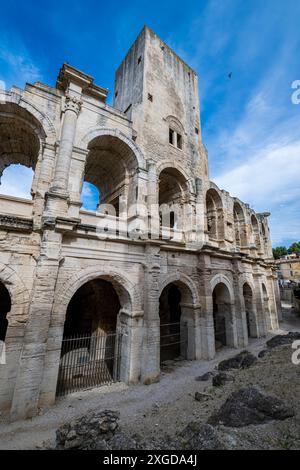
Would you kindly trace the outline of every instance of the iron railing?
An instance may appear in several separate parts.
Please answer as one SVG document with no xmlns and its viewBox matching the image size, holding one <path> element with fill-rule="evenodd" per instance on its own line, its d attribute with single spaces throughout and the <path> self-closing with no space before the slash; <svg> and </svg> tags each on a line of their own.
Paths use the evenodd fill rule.
<svg viewBox="0 0 300 470">
<path fill-rule="evenodd" d="M 99 333 L 91 335 L 74 335 L 63 339 L 62 344 L 56 396 L 63 396 L 73 392 L 112 383 L 119 380 L 120 372 L 121 340 L 121 335 L 116 333 Z"/>
<path fill-rule="evenodd" d="M 161 358 L 161 362 L 162 362 L 168 359 L 173 359 L 182 355 L 184 349 L 184 345 L 186 345 L 186 339 L 182 333 L 182 326 L 180 322 L 174 323 L 165 323 L 160 325 L 160 342 Z"/>
</svg>

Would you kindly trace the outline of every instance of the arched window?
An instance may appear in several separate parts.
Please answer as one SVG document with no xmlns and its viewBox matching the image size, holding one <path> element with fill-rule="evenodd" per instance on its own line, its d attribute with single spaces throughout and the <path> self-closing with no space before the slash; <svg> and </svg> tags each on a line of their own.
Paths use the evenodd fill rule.
<svg viewBox="0 0 300 470">
<path fill-rule="evenodd" d="M 159 201 L 160 211 L 161 225 L 165 227 L 176 228 L 183 228 L 183 220 L 182 204 L 185 200 L 188 193 L 187 181 L 180 171 L 172 167 L 168 167 L 161 171 L 159 178 Z"/>
<path fill-rule="evenodd" d="M 224 238 L 224 222 L 223 207 L 221 198 L 218 193 L 215 189 L 212 188 L 207 191 L 206 196 L 206 219 L 207 231 L 210 239 L 215 240 L 220 240 Z"/>
<path fill-rule="evenodd" d="M 252 236 L 252 240 L 258 250 L 259 248 L 260 250 L 261 246 L 260 237 L 258 220 L 254 214 L 252 214 L 251 218 Z"/>
<path fill-rule="evenodd" d="M 34 172 L 37 165 L 40 149 L 40 141 L 45 137 L 38 121 L 27 111 L 17 105 L 11 103 L 9 104 L 0 104 L 0 193 L 7 195 L 25 198 L 31 198 L 31 191 Z"/>
<path fill-rule="evenodd" d="M 233 210 L 234 214 L 234 219 L 235 237 L 236 245 L 239 247 L 246 246 L 247 244 L 246 234 L 245 219 L 243 210 L 241 206 L 237 201 L 236 203 L 235 201 Z"/>
<path fill-rule="evenodd" d="M 99 204 L 108 204 L 113 206 L 116 215 L 119 216 L 119 206 L 121 197 L 125 197 L 129 204 L 136 202 L 136 185 L 134 181 L 138 164 L 135 154 L 127 144 L 117 137 L 109 135 L 102 135 L 93 139 L 88 146 L 89 152 L 86 159 L 85 172 L 81 199 L 84 204 L 84 208 L 91 210 L 95 210 Z"/>
<path fill-rule="evenodd" d="M 34 173 L 32 169 L 20 164 L 12 164 L 4 169 L 1 179 L 0 186 L 0 194 L 5 195 L 17 197 L 27 199 L 31 199 L 31 191 Z"/>
</svg>

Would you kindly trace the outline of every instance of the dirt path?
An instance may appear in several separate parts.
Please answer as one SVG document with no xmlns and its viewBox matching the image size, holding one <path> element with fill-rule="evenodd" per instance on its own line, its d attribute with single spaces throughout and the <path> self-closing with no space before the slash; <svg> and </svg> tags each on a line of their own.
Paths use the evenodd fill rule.
<svg viewBox="0 0 300 470">
<path fill-rule="evenodd" d="M 239 351 L 227 348 L 223 348 L 212 361 L 184 361 L 175 363 L 162 373 L 161 381 L 150 386 L 140 385 L 129 387 L 123 384 L 117 384 L 74 394 L 59 400 L 51 409 L 43 410 L 43 414 L 32 419 L 15 423 L 8 423 L 3 415 L 0 425 L 0 449 L 32 449 L 42 447 L 44 442 L 50 445 L 54 443 L 56 429 L 63 423 L 93 410 L 106 409 L 119 410 L 121 415 L 120 423 L 131 433 L 150 437 L 167 431 L 171 435 L 194 419 L 205 422 L 209 414 L 224 401 L 224 397 L 237 387 L 242 385 L 243 381 L 261 384 L 269 391 L 277 388 L 274 384 L 274 372 L 279 377 L 282 383 L 286 383 L 285 379 L 273 365 L 269 366 L 266 361 L 261 361 L 251 369 L 251 374 L 247 376 L 240 370 L 234 385 L 229 384 L 219 389 L 212 388 L 211 383 L 195 381 L 196 377 L 214 369 L 220 361 L 233 355 Z M 300 330 L 300 318 L 293 315 L 290 310 L 289 305 L 284 304 L 284 322 L 280 324 L 280 329 L 276 334 L 291 331 Z M 275 361 L 289 376 L 289 381 L 298 380 L 299 366 L 292 366 L 288 351 Z M 267 338 L 252 339 L 247 349 L 255 354 L 264 348 Z M 202 404 L 196 403 L 194 396 L 196 391 L 202 391 L 210 393 L 214 399 Z"/>
</svg>

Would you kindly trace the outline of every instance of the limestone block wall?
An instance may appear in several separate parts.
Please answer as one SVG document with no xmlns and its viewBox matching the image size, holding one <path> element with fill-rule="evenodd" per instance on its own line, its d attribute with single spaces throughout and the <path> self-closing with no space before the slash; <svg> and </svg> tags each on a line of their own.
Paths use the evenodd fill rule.
<svg viewBox="0 0 300 470">
<path fill-rule="evenodd" d="M 107 90 L 95 85 L 92 77 L 66 64 L 62 67 L 55 88 L 40 83 L 0 93 L 0 145 L 4 156 L 1 171 L 9 164 L 22 163 L 33 168 L 32 201 L 0 195 L 0 281 L 8 290 L 11 300 L 11 311 L 7 314 L 8 326 L 6 337 L 7 364 L 0 367 L 0 410 L 10 410 L 12 419 L 34 416 L 39 407 L 54 403 L 66 312 L 71 298 L 80 287 L 91 280 L 102 279 L 112 284 L 119 298 L 120 307 L 116 329 L 123 334 L 121 357 L 121 381 L 151 383 L 160 379 L 160 296 L 171 283 L 180 291 L 181 320 L 187 344 L 185 354 L 187 358 L 197 360 L 214 358 L 216 348 L 216 315 L 221 312 L 225 319 L 227 344 L 233 347 L 246 347 L 250 336 L 262 336 L 278 327 L 279 297 L 273 265 L 267 213 L 257 214 L 250 207 L 209 181 L 206 151 L 202 143 L 198 94 L 198 79 L 194 71 L 152 32 L 145 27 L 116 73 L 114 108 L 105 104 Z M 170 208 L 175 200 L 181 207 L 188 206 L 188 215 L 183 220 L 183 230 L 192 221 L 188 232 L 176 239 L 164 237 L 164 225 L 160 221 L 158 208 L 151 214 L 151 207 L 162 200 Z M 99 186 L 105 202 L 119 202 L 118 217 L 82 210 L 80 198 L 84 180 Z M 109 229 L 105 237 L 99 236 L 99 224 L 104 218 L 107 223 L 117 222 L 118 231 Z M 138 224 L 150 215 L 156 236 L 152 238 Z M 126 226 L 133 227 L 136 237 L 130 237 Z M 173 234 L 182 235 L 182 230 L 173 225 Z M 170 129 L 179 140 L 170 142 Z M 141 205 L 150 212 L 142 214 Z"/>
</svg>

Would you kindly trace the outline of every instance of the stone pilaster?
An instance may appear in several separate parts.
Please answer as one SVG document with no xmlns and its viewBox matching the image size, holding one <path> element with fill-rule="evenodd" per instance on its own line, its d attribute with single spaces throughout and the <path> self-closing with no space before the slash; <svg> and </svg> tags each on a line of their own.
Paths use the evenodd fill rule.
<svg viewBox="0 0 300 470">
<path fill-rule="evenodd" d="M 142 383 L 149 384 L 159 380 L 160 372 L 160 329 L 159 306 L 159 287 L 160 265 L 159 247 L 155 246 L 147 245 L 146 250 L 145 277 L 145 298 L 144 335 L 142 357 Z"/>
</svg>

